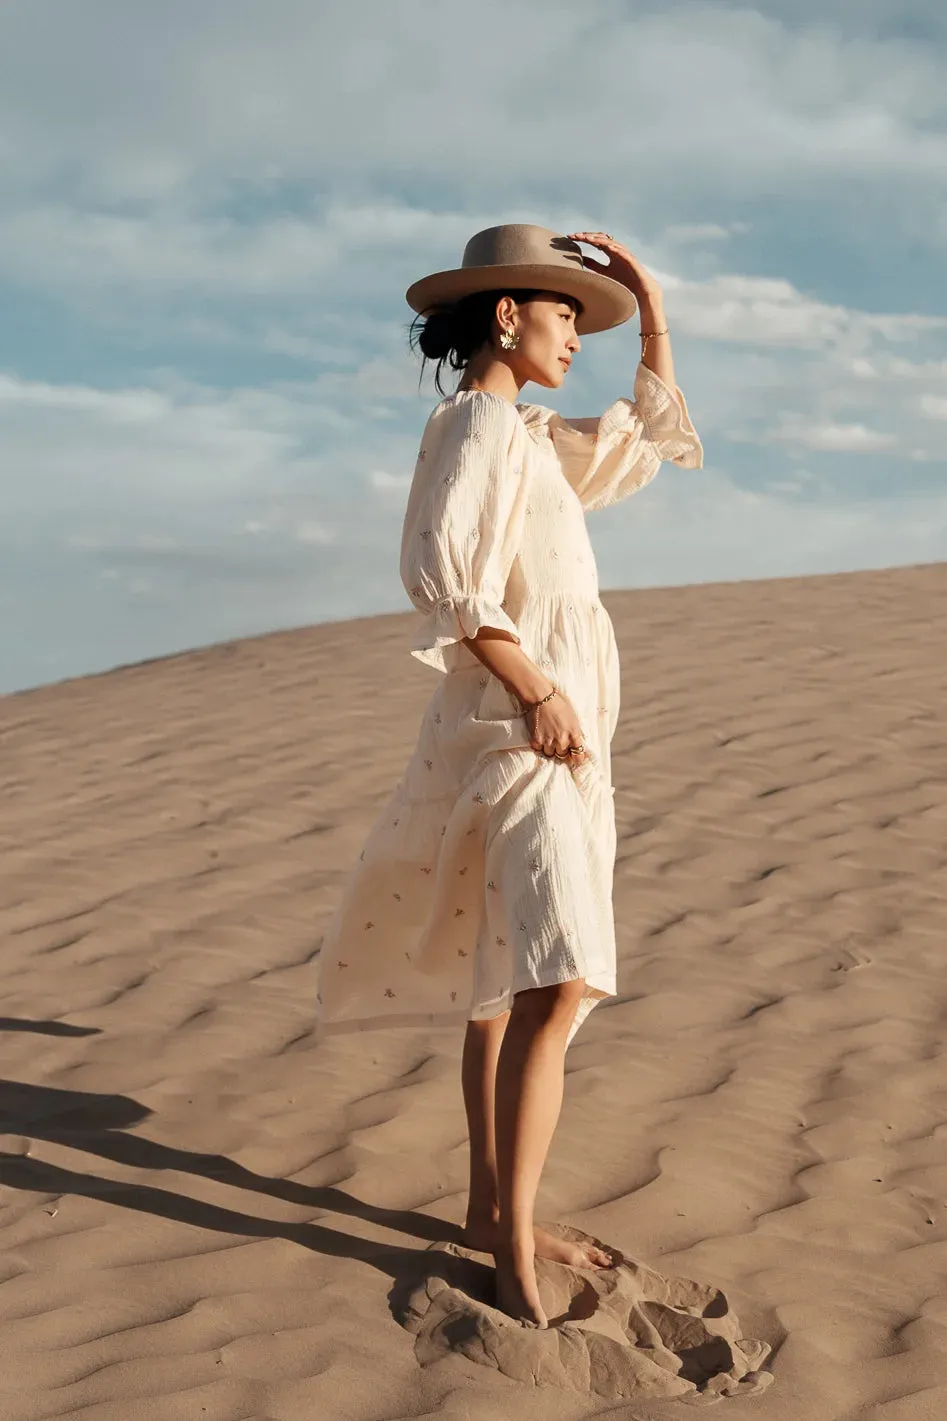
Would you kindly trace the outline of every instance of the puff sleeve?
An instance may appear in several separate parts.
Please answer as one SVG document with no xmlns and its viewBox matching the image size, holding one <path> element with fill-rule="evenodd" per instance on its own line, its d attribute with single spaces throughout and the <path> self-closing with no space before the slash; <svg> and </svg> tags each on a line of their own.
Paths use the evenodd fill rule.
<svg viewBox="0 0 947 1421">
<path fill-rule="evenodd" d="M 662 460 L 693 470 L 703 467 L 703 448 L 688 414 L 685 398 L 677 386 L 673 392 L 650 368 L 640 361 L 635 374 L 634 399 L 618 398 L 600 417 L 567 421 L 555 412 L 550 412 L 548 430 L 565 477 L 577 493 L 584 508 L 589 510 L 607 506 L 636 492 L 653 479 Z"/>
<path fill-rule="evenodd" d="M 505 630 L 519 643 L 519 629 L 503 607 L 506 583 L 522 531 L 526 483 L 523 441 L 528 437 L 515 407 L 509 401 L 483 391 L 463 391 L 447 398 L 432 414 L 426 427 L 406 509 L 400 559 L 401 579 L 415 607 L 424 614 L 411 646 L 411 655 L 444 673 L 476 657 L 460 641 L 486 626 Z"/>
</svg>

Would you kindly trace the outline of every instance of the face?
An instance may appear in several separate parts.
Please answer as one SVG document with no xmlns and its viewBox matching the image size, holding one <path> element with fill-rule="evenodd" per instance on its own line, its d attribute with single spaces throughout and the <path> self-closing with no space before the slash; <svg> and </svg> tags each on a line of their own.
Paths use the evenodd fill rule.
<svg viewBox="0 0 947 1421">
<path fill-rule="evenodd" d="M 572 358 L 582 347 L 575 330 L 576 313 L 572 299 L 555 292 L 542 292 L 539 297 L 519 305 L 510 297 L 503 297 L 496 306 L 500 330 L 513 328 L 520 338 L 515 350 L 507 352 L 498 346 L 498 353 L 509 365 L 521 386 L 530 382 L 549 388 L 556 388 L 562 384 Z"/>
</svg>

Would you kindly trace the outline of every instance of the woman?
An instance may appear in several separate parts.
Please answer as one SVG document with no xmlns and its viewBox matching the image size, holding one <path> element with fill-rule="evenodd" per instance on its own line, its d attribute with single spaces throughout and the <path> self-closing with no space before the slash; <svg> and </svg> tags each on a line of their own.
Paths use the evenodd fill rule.
<svg viewBox="0 0 947 1421">
<path fill-rule="evenodd" d="M 439 402 L 426 423 L 407 505 L 401 549 L 401 576 L 413 604 L 424 615 L 411 654 L 442 674 L 424 715 L 415 752 L 367 839 L 319 953 L 319 1030 L 466 1019 L 462 1081 L 470 1138 L 470 1186 L 464 1241 L 496 1258 L 497 1306 L 528 1327 L 548 1326 L 536 1285 L 535 1254 L 583 1267 L 609 1267 L 609 1255 L 556 1239 L 533 1225 L 534 1198 L 562 1101 L 565 1050 L 595 1002 L 616 993 L 616 950 L 611 897 L 616 841 L 609 750 L 619 709 L 619 666 L 612 624 L 598 597 L 597 574 L 583 513 L 614 503 L 650 482 L 662 460 L 701 468 L 703 451 L 676 383 L 659 285 L 627 249 L 604 232 L 557 233 L 529 224 L 509 224 L 480 231 L 468 242 L 460 268 L 427 276 L 407 290 L 423 357 L 445 364 L 463 373 L 458 388 Z M 568 421 L 544 406 L 515 402 L 526 382 L 558 389 L 586 334 L 625 322 L 639 309 L 643 347 L 632 398 L 619 398 L 598 418 Z M 579 240 L 603 251 L 609 264 L 582 257 Z"/>
</svg>

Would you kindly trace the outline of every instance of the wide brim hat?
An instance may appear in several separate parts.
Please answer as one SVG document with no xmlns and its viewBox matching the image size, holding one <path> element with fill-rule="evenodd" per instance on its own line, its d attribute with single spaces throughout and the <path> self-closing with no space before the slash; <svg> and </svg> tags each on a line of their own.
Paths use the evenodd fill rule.
<svg viewBox="0 0 947 1421">
<path fill-rule="evenodd" d="M 467 242 L 460 267 L 433 273 L 413 283 L 406 292 L 407 303 L 420 315 L 450 305 L 475 292 L 518 287 L 552 291 L 575 297 L 583 307 L 575 322 L 576 333 L 583 335 L 609 329 L 629 319 L 638 307 L 633 293 L 618 281 L 585 267 L 580 244 L 550 229 L 531 224 L 504 224 L 479 231 Z"/>
</svg>

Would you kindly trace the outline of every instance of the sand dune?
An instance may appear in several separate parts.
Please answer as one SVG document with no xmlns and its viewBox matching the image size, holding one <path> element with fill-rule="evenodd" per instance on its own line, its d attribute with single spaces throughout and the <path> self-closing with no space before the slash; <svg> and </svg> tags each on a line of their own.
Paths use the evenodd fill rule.
<svg viewBox="0 0 947 1421">
<path fill-rule="evenodd" d="M 460 1032 L 394 1028 L 311 1044 L 312 963 L 344 872 L 406 758 L 434 675 L 407 656 L 409 613 L 255 637 L 0 699 L 3 1138 L 0 1143 L 0 1419 L 76 1416 L 86 1421 L 349 1421 L 382 1418 L 671 1418 L 695 1399 L 621 1401 L 513 1376 L 405 1325 L 405 1293 L 435 1253 L 457 1259 L 468 1151 L 459 1082 Z M 598 1008 L 570 1047 L 563 1112 L 540 1192 L 537 1215 L 592 1234 L 659 1272 L 722 1288 L 747 1337 L 769 1341 L 774 1385 L 727 1408 L 769 1421 L 933 1421 L 947 1416 L 947 970 L 947 656 L 947 564 L 838 576 L 604 594 L 623 653 L 623 715 L 613 751 L 619 838 L 616 885 L 621 997 Z"/>
</svg>

